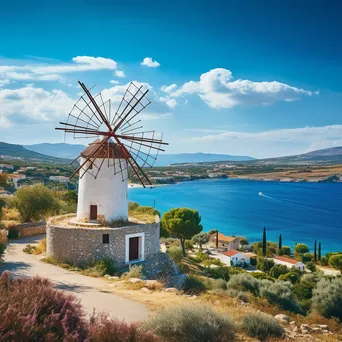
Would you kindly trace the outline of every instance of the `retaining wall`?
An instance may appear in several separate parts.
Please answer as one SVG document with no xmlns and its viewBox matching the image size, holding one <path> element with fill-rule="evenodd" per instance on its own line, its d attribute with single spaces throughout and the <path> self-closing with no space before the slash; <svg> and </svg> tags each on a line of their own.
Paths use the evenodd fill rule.
<svg viewBox="0 0 342 342">
<path fill-rule="evenodd" d="M 44 221 L 41 221 L 37 222 L 30 222 L 17 225 L 14 227 L 18 232 L 20 237 L 32 236 L 36 235 L 45 234 L 46 230 L 46 222 Z"/>
</svg>

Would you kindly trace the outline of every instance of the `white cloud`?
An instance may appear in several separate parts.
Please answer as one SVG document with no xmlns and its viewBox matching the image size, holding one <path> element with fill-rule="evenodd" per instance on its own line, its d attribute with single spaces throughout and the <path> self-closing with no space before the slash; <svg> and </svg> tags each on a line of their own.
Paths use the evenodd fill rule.
<svg viewBox="0 0 342 342">
<path fill-rule="evenodd" d="M 342 125 L 334 125 L 330 126 L 324 126 L 318 127 L 312 126 L 289 129 L 281 129 L 251 133 L 249 132 L 218 131 L 216 133 L 193 137 L 185 139 L 189 147 L 196 151 L 249 155 L 261 158 L 304 153 L 314 150 L 342 145 Z"/>
<path fill-rule="evenodd" d="M 7 79 L 0 79 L 0 87 L 2 87 L 10 83 L 11 82 Z"/>
<path fill-rule="evenodd" d="M 125 75 L 124 71 L 120 70 L 116 70 L 115 73 L 116 76 L 120 78 L 126 77 L 125 76 Z"/>
<path fill-rule="evenodd" d="M 0 89 L 0 101 L 1 105 L 0 118 L 0 123 L 1 123 L 8 127 L 14 123 L 40 123 L 43 121 L 56 121 L 61 115 L 67 115 L 73 105 L 73 101 L 67 94 L 60 90 L 55 89 L 51 91 L 47 91 L 41 88 L 36 88 L 31 85 L 27 85 L 26 87 L 15 89 Z"/>
<path fill-rule="evenodd" d="M 119 84 L 119 81 L 115 80 L 110 80 L 109 82 L 112 84 Z"/>
<path fill-rule="evenodd" d="M 34 63 L 23 65 L 0 65 L 0 77 L 20 81 L 25 80 L 58 81 L 62 80 L 61 74 L 89 71 L 102 70 L 106 69 L 111 70 L 117 70 L 117 64 L 113 59 L 100 57 L 84 56 L 77 56 L 72 59 L 72 63 L 66 63 L 40 64 Z"/>
<path fill-rule="evenodd" d="M 154 60 L 150 57 L 145 57 L 141 63 L 141 65 L 153 68 L 156 68 L 160 66 L 160 65 L 161 64 L 156 61 L 152 61 Z"/>
<path fill-rule="evenodd" d="M 176 107 L 177 103 L 178 102 L 174 99 L 164 97 L 160 97 L 159 99 L 161 102 L 165 102 L 170 108 L 174 109 Z"/>
<path fill-rule="evenodd" d="M 167 93 L 172 97 L 177 97 L 195 94 L 199 96 L 207 105 L 213 108 L 231 108 L 238 105 L 247 104 L 255 105 L 270 104 L 279 101 L 293 101 L 298 99 L 302 96 L 311 96 L 320 93 L 306 90 L 275 81 L 269 82 L 268 81 L 256 82 L 248 80 L 233 80 L 232 71 L 221 68 L 217 68 L 201 75 L 199 81 L 189 81 L 178 87 L 174 84 L 168 86 L 164 86 L 160 89 Z"/>
</svg>

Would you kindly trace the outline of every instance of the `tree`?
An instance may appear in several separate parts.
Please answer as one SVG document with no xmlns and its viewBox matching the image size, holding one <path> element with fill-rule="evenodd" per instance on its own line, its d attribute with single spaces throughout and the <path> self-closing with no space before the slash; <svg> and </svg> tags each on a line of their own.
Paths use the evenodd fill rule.
<svg viewBox="0 0 342 342">
<path fill-rule="evenodd" d="M 275 264 L 273 260 L 274 259 L 260 258 L 259 258 L 256 266 L 257 268 L 258 269 L 266 273 L 269 273 L 270 270 Z"/>
<path fill-rule="evenodd" d="M 332 254 L 329 259 L 329 263 L 330 267 L 331 267 L 338 270 L 342 273 L 342 254 Z"/>
<path fill-rule="evenodd" d="M 6 202 L 2 199 L 0 197 L 0 222 L 2 218 L 2 208 L 4 208 L 6 204 Z"/>
<path fill-rule="evenodd" d="M 305 244 L 298 243 L 297 245 L 296 243 L 294 250 L 295 248 L 295 253 L 299 255 L 303 258 L 304 253 L 307 253 L 309 250 L 308 246 Z"/>
<path fill-rule="evenodd" d="M 60 205 L 57 199 L 53 196 L 53 192 L 40 183 L 35 185 L 27 186 L 19 188 L 16 192 L 13 199 L 10 203 L 10 205 L 18 210 L 20 217 L 22 222 L 29 222 L 33 220 L 38 220 L 54 214 L 58 212 Z"/>
<path fill-rule="evenodd" d="M 1 173 L 0 176 L 0 187 L 5 187 L 7 184 L 7 178 L 6 174 Z"/>
<path fill-rule="evenodd" d="M 278 247 L 280 251 L 282 248 L 282 234 L 280 234 L 279 237 L 279 242 Z"/>
<path fill-rule="evenodd" d="M 262 248 L 262 253 L 265 258 L 267 251 L 267 246 L 266 231 L 266 227 L 264 227 L 263 233 Z"/>
<path fill-rule="evenodd" d="M 191 239 L 195 235 L 200 233 L 204 227 L 200 224 L 201 218 L 197 210 L 194 210 L 186 208 L 174 208 L 164 214 L 162 218 L 162 222 L 165 229 L 167 229 L 170 233 L 170 235 L 180 239 L 182 250 L 184 256 L 186 255 L 184 243 L 186 239 Z"/>
<path fill-rule="evenodd" d="M 314 242 L 314 260 L 315 264 L 317 262 L 317 258 L 316 243 L 316 239 Z"/>
<path fill-rule="evenodd" d="M 318 260 L 321 261 L 321 242 L 319 242 L 318 251 Z"/>
<path fill-rule="evenodd" d="M 248 245 L 249 243 L 247 238 L 243 236 L 237 238 L 240 240 L 240 245 L 245 246 L 243 245 Z"/>
<path fill-rule="evenodd" d="M 199 245 L 200 249 L 202 249 L 202 244 L 206 244 L 209 240 L 209 235 L 206 233 L 200 233 L 198 234 L 193 236 L 192 238 L 192 242 Z"/>
</svg>

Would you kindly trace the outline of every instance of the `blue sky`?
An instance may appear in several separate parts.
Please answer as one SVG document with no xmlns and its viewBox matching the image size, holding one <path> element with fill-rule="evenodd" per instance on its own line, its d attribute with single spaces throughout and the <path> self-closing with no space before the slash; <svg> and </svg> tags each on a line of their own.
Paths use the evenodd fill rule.
<svg viewBox="0 0 342 342">
<path fill-rule="evenodd" d="M 13 1 L 1 4 L 0 20 L 0 141 L 24 144 L 65 141 L 63 134 L 54 130 L 60 121 L 66 118 L 80 91 L 76 80 L 80 80 L 89 86 L 96 84 L 95 91 L 103 91 L 107 98 L 118 99 L 128 83 L 133 80 L 141 83 L 150 88 L 151 104 L 143 116 L 145 128 L 164 132 L 164 138 L 170 142 L 167 153 L 194 152 L 210 152 L 267 157 L 301 153 L 316 149 L 342 145 L 342 45 L 340 41 L 342 26 L 339 15 L 342 9 L 340 1 L 209 1 L 130 1 L 126 3 L 122 1 Z M 69 143 L 80 143 L 68 138 Z"/>
</svg>

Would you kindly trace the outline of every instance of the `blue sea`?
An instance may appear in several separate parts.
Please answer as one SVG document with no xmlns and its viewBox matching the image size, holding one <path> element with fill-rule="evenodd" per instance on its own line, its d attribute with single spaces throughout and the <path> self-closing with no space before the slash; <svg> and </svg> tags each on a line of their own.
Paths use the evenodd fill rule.
<svg viewBox="0 0 342 342">
<path fill-rule="evenodd" d="M 186 207 L 198 210 L 201 216 L 204 230 L 216 229 L 227 235 L 246 236 L 250 242 L 260 241 L 262 237 L 263 226 L 267 227 L 267 240 L 278 242 L 279 234 L 282 234 L 283 244 L 293 247 L 296 242 L 306 243 L 312 251 L 315 239 L 322 243 L 322 254 L 331 251 L 342 251 L 342 183 L 298 183 L 255 181 L 232 179 L 222 180 L 204 180 L 184 182 L 177 184 L 152 188 L 129 188 L 129 200 L 138 202 L 142 205 L 155 206 L 162 214 L 172 208 L 179 207 Z"/>
</svg>

